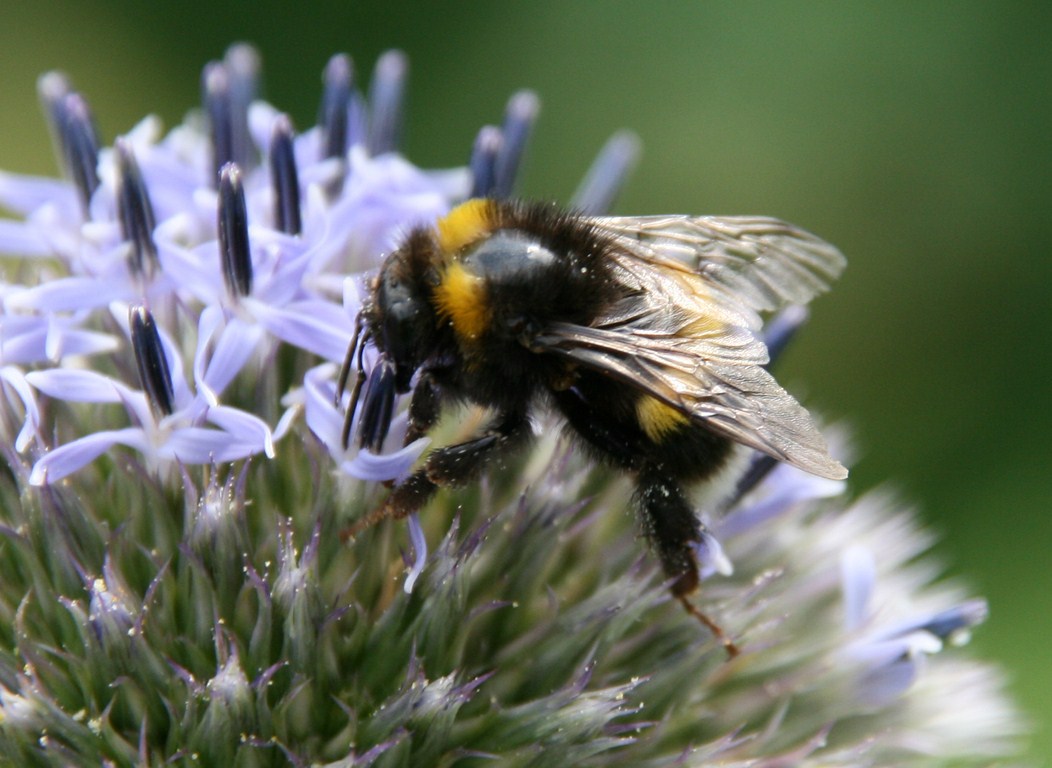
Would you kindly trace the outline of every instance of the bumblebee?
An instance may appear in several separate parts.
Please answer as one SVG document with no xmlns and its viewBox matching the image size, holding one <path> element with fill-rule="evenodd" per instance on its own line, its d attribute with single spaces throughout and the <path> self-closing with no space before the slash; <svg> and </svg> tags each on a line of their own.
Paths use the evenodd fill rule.
<svg viewBox="0 0 1052 768">
<path fill-rule="evenodd" d="M 361 312 L 337 389 L 344 392 L 352 367 L 357 374 L 343 433 L 346 444 L 359 401 L 362 407 L 358 430 L 361 447 L 378 453 L 390 428 L 396 396 L 411 391 L 406 444 L 431 430 L 446 403 L 467 401 L 492 410 L 493 421 L 473 439 L 431 451 L 419 469 L 394 487 L 382 506 L 355 526 L 358 530 L 386 518 L 402 518 L 421 508 L 441 486 L 457 486 L 476 479 L 488 465 L 530 440 L 530 415 L 538 406 L 554 410 L 596 458 L 633 475 L 641 526 L 669 576 L 672 594 L 734 650 L 719 628 L 686 600 L 700 583 L 696 554 L 704 529 L 684 490 L 724 468 L 738 443 L 822 477 L 840 479 L 848 473 L 831 455 L 808 413 L 767 373 L 768 350 L 758 336 L 761 314 L 788 304 L 804 304 L 828 286 L 845 264 L 835 247 L 788 223 L 765 217 L 595 217 L 566 212 L 552 205 L 476 198 L 456 207 L 433 227 L 416 227 L 384 261 Z M 370 343 L 380 353 L 367 377 L 363 352 Z"/>
</svg>

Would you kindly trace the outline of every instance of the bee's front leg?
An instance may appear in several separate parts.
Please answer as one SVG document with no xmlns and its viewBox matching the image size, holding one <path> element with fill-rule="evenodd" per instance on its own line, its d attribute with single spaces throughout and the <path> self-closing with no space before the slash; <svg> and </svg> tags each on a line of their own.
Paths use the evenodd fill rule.
<svg viewBox="0 0 1052 768">
<path fill-rule="evenodd" d="M 404 481 L 395 486 L 381 507 L 355 523 L 347 534 L 352 537 L 361 531 L 385 519 L 401 519 L 421 509 L 441 487 L 453 487 L 463 485 L 476 479 L 489 463 L 517 447 L 530 437 L 529 421 L 525 412 L 503 413 L 484 433 L 468 441 L 437 449 L 428 456 L 423 466 Z"/>
<path fill-rule="evenodd" d="M 441 412 L 442 398 L 442 391 L 438 379 L 438 371 L 425 370 L 420 372 L 413 392 L 408 411 L 408 423 L 403 445 L 407 445 L 423 436 L 433 428 L 436 423 Z"/>
</svg>

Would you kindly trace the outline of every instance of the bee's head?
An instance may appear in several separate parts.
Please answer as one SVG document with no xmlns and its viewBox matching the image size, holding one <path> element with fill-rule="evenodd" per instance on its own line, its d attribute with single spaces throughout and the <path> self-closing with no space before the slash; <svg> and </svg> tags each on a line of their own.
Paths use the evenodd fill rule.
<svg viewBox="0 0 1052 768">
<path fill-rule="evenodd" d="M 409 391 L 413 375 L 422 362 L 434 331 L 435 320 L 429 299 L 430 255 L 433 250 L 423 232 L 414 232 L 404 245 L 386 259 L 377 278 L 369 305 L 363 311 L 366 339 L 372 341 L 380 355 L 361 393 L 364 398 L 362 416 L 359 429 L 361 447 L 375 451 L 380 450 L 393 418 L 395 396 Z M 352 400 L 351 415 L 357 404 L 358 386 Z"/>
</svg>

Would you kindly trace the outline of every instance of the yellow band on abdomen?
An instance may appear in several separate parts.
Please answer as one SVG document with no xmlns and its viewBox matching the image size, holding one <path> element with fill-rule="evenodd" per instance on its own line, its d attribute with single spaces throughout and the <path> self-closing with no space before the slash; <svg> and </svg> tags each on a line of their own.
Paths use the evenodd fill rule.
<svg viewBox="0 0 1052 768">
<path fill-rule="evenodd" d="M 642 395 L 636 402 L 635 408 L 637 421 L 649 439 L 655 442 L 660 442 L 670 432 L 688 423 L 690 419 L 684 413 L 654 397 L 647 395 Z"/>
</svg>

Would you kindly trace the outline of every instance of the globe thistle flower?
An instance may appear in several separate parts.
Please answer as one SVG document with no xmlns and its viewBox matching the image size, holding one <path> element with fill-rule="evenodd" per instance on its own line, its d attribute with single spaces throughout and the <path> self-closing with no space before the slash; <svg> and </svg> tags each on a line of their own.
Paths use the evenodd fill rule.
<svg viewBox="0 0 1052 768">
<path fill-rule="evenodd" d="M 958 646 L 986 616 L 986 604 L 941 578 L 928 553 L 932 539 L 887 492 L 851 497 L 842 482 L 817 479 L 763 457 L 752 460 L 735 485 L 702 506 L 709 530 L 696 549 L 704 583 L 700 604 L 727 628 L 743 652 L 729 660 L 718 642 L 678 609 L 633 530 L 625 480 L 593 467 L 544 423 L 533 450 L 466 490 L 442 494 L 422 515 L 369 528 L 350 541 L 340 534 L 383 499 L 383 483 L 405 476 L 429 444 L 427 437 L 401 448 L 406 416 L 396 416 L 382 451 L 349 449 L 339 367 L 352 337 L 366 277 L 403 233 L 470 196 L 511 196 L 540 103 L 529 91 L 512 95 L 502 122 L 465 141 L 466 168 L 424 172 L 399 154 L 408 61 L 400 51 L 383 55 L 363 96 L 351 58 L 335 55 L 323 73 L 318 126 L 297 132 L 288 117 L 259 99 L 260 56 L 241 44 L 203 69 L 201 110 L 167 133 L 150 117 L 107 144 L 96 128 L 87 99 L 60 73 L 42 76 L 38 87 L 64 178 L 57 181 L 0 173 L 0 247 L 10 267 L 0 293 L 0 444 L 8 470 L 0 488 L 0 755 L 18 765 L 238 764 L 379 766 L 502 765 L 773 766 L 984 765 L 1016 755 L 1025 730 L 996 669 Z M 603 149 L 571 202 L 580 210 L 599 214 L 609 207 L 638 154 L 638 140 L 623 132 Z M 805 319 L 793 308 L 767 325 L 767 346 L 777 352 Z M 433 437 L 449 439 L 477 418 L 468 411 Z"/>
</svg>

